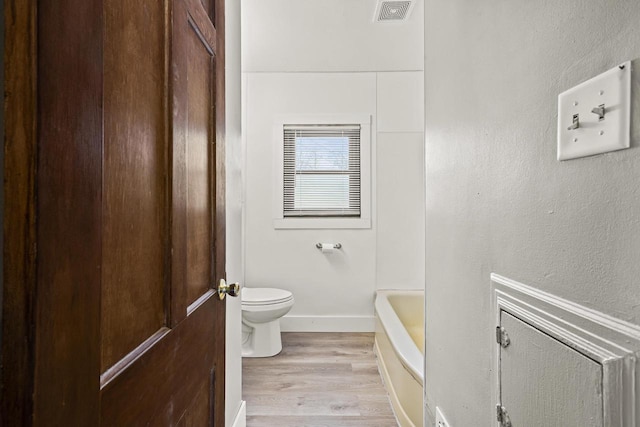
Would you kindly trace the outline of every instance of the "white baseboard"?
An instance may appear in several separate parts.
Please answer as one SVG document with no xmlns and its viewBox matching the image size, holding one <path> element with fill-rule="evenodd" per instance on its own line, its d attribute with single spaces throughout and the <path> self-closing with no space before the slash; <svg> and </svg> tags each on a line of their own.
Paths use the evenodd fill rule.
<svg viewBox="0 0 640 427">
<path fill-rule="evenodd" d="M 280 319 L 281 331 L 286 332 L 375 332 L 375 319 L 373 315 L 371 316 L 286 316 Z"/>
<path fill-rule="evenodd" d="M 231 423 L 231 427 L 246 427 L 246 401 L 243 400 L 241 403 L 237 413 L 232 424 Z"/>
</svg>

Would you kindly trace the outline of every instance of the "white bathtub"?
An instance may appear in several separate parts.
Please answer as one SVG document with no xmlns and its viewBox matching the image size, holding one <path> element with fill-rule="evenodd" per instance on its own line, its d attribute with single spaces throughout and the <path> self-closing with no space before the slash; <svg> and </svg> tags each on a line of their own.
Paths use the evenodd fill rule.
<svg viewBox="0 0 640 427">
<path fill-rule="evenodd" d="M 396 416 L 401 427 L 415 427 L 423 425 L 424 332 L 424 291 L 381 290 L 377 292 L 375 304 L 376 320 L 375 347 L 379 370 L 384 381 L 387 390 Z"/>
</svg>

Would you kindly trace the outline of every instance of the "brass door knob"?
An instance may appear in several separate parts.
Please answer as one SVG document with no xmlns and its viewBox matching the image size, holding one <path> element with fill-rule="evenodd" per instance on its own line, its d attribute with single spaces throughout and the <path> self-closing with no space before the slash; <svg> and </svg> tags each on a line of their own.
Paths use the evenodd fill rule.
<svg viewBox="0 0 640 427">
<path fill-rule="evenodd" d="M 241 286 L 237 283 L 227 284 L 224 279 L 220 279 L 220 280 L 217 292 L 220 300 L 224 299 L 226 295 L 233 297 L 237 297 L 239 294 Z"/>
</svg>

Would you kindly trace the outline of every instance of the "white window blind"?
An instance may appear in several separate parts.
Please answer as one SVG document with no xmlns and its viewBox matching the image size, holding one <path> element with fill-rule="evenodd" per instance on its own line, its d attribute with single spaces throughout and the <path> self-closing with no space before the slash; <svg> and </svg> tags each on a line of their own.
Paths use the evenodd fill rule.
<svg viewBox="0 0 640 427">
<path fill-rule="evenodd" d="M 361 211 L 360 124 L 348 125 L 284 125 L 284 217 L 360 217 Z"/>
</svg>

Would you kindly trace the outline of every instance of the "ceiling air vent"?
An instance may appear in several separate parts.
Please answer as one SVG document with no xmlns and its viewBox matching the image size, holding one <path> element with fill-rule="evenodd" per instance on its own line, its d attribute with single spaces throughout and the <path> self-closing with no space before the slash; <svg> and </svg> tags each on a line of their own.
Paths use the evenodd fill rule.
<svg viewBox="0 0 640 427">
<path fill-rule="evenodd" d="M 377 3 L 376 12 L 374 18 L 374 22 L 399 22 L 407 20 L 409 17 L 415 0 L 397 1 L 386 1 L 382 0 Z"/>
</svg>

